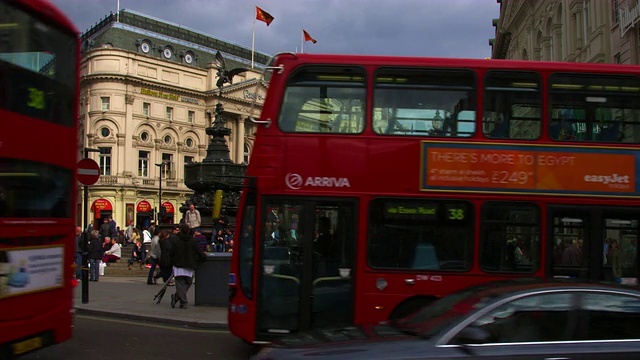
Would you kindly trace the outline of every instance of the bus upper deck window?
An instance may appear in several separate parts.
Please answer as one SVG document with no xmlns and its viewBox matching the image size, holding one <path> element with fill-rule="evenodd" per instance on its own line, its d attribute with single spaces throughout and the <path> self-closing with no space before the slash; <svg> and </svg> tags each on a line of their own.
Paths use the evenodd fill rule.
<svg viewBox="0 0 640 360">
<path fill-rule="evenodd" d="M 470 137 L 475 133 L 476 103 L 476 79 L 473 71 L 465 69 L 405 68 L 382 68 L 377 71 L 375 76 L 374 91 L 373 128 L 376 133 L 386 135 L 447 137 Z"/>
<path fill-rule="evenodd" d="M 549 138 L 554 141 L 579 141 L 613 143 L 640 143 L 640 118 L 638 114 L 640 110 L 640 77 L 632 75 L 576 73 L 555 73 L 550 76 L 549 83 L 549 117 L 547 129 Z"/>
<path fill-rule="evenodd" d="M 489 71 L 485 76 L 483 97 L 483 122 L 482 126 L 485 136 L 494 139 L 538 139 L 541 133 L 541 107 L 542 103 L 541 82 L 540 76 L 536 72 L 512 71 Z"/>
<path fill-rule="evenodd" d="M 288 79 L 278 120 L 279 128 L 286 132 L 307 133 L 320 133 L 353 134 L 363 132 L 365 121 L 364 117 L 366 90 L 364 69 L 358 67 L 336 66 L 307 66 L 298 70 Z"/>
</svg>

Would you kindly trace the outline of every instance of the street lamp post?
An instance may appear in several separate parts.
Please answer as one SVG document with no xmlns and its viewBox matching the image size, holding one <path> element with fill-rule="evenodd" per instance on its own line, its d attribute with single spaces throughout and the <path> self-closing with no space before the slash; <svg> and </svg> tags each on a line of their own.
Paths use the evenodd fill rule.
<svg viewBox="0 0 640 360">
<path fill-rule="evenodd" d="M 158 203 L 159 205 L 157 215 L 157 219 L 156 223 L 158 227 L 159 226 L 161 221 L 162 205 L 162 178 L 163 168 L 165 164 L 166 163 L 162 162 L 159 164 L 154 164 L 159 167 L 159 173 L 160 171 L 159 178 L 159 195 L 158 193 L 159 198 Z"/>
<path fill-rule="evenodd" d="M 83 209 L 84 231 L 82 251 L 82 257 L 81 276 L 82 286 L 81 290 L 82 296 L 82 303 L 85 304 L 89 302 L 88 282 L 89 278 L 88 267 L 88 242 L 90 234 L 87 233 L 88 225 L 88 185 L 83 185 Z M 88 158 L 89 152 L 100 152 L 100 149 L 90 148 L 84 148 L 84 152 L 83 154 L 85 159 Z"/>
</svg>

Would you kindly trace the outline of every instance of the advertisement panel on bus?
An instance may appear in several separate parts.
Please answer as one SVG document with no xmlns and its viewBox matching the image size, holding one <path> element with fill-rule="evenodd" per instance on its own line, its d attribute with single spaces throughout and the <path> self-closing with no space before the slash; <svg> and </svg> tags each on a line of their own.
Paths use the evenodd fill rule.
<svg viewBox="0 0 640 360">
<path fill-rule="evenodd" d="M 582 148 L 562 146 L 482 145 L 467 143 L 443 143 L 424 141 L 422 145 L 421 176 L 421 191 L 452 191 L 534 193 L 573 195 L 638 197 L 640 193 L 636 179 L 640 157 L 637 152 L 630 149 Z"/>
</svg>

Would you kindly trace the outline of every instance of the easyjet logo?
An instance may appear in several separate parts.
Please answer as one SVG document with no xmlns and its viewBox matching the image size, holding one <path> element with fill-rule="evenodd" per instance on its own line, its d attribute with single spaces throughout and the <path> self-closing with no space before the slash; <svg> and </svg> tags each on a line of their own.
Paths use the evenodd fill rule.
<svg viewBox="0 0 640 360">
<path fill-rule="evenodd" d="M 606 185 L 611 184 L 630 184 L 630 175 L 620 175 L 615 173 L 610 175 L 584 175 L 584 182 L 598 183 L 602 183 Z"/>
</svg>

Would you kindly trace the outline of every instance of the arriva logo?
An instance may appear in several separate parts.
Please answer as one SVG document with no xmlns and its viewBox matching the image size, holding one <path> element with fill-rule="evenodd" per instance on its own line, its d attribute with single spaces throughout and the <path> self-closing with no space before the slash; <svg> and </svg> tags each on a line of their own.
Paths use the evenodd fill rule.
<svg viewBox="0 0 640 360">
<path fill-rule="evenodd" d="M 300 190 L 303 186 L 316 187 L 350 187 L 349 179 L 345 178 L 325 177 L 315 177 L 311 176 L 306 178 L 307 179 L 303 181 L 302 175 L 292 173 L 288 173 L 285 178 L 285 182 L 288 187 L 294 190 Z"/>
</svg>

